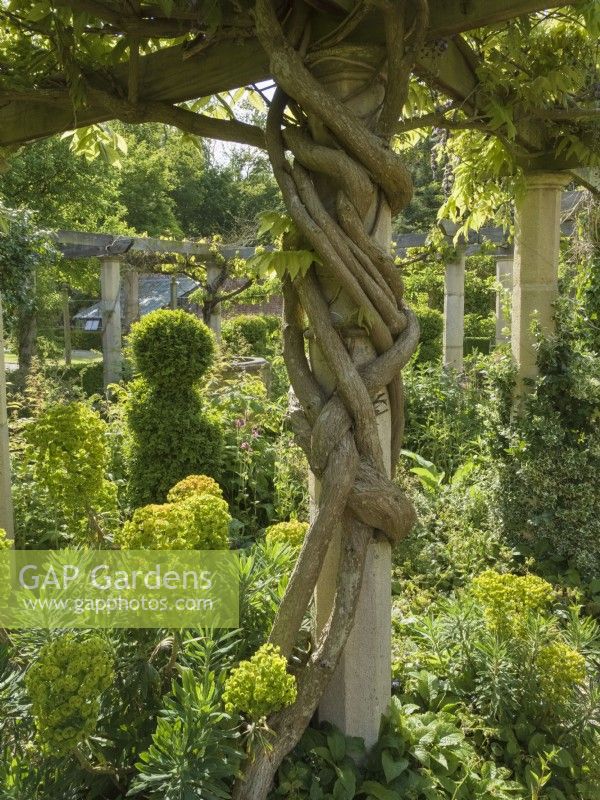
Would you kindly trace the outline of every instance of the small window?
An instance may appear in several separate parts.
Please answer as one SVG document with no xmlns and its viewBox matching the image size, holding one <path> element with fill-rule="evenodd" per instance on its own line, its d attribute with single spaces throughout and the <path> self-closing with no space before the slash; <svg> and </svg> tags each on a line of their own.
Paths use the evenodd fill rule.
<svg viewBox="0 0 600 800">
<path fill-rule="evenodd" d="M 96 319 L 90 319 L 85 321 L 84 330 L 89 331 L 95 331 L 99 330 L 100 326 L 100 320 Z"/>
</svg>

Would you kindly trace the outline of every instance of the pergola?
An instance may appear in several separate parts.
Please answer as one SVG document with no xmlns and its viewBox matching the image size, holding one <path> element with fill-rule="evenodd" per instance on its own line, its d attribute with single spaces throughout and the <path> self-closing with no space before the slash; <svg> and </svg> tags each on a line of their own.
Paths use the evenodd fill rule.
<svg viewBox="0 0 600 800">
<path fill-rule="evenodd" d="M 195 262 L 206 263 L 208 284 L 214 280 L 219 271 L 215 263 L 212 246 L 198 242 L 169 240 L 145 237 L 132 237 L 64 230 L 55 233 L 56 246 L 67 259 L 98 258 L 100 263 L 101 284 L 102 336 L 105 386 L 118 381 L 121 376 L 122 319 L 127 327 L 138 318 L 138 272 L 135 265 L 124 272 L 123 264 L 127 262 L 128 254 L 153 257 L 169 261 L 176 257 L 193 258 Z M 457 258 L 445 264 L 444 343 L 444 364 L 457 370 L 462 369 L 464 329 L 464 288 L 465 258 L 481 251 L 484 244 L 487 253 L 496 257 L 498 287 L 496 308 L 497 320 L 496 342 L 506 341 L 504 332 L 508 323 L 503 310 L 502 294 L 512 291 L 514 248 L 505 230 L 496 226 L 485 226 L 477 232 L 472 232 L 466 241 L 456 249 Z M 395 252 L 401 259 L 410 248 L 424 247 L 429 236 L 425 231 L 400 235 L 394 238 Z M 219 254 L 226 260 L 234 258 L 248 259 L 256 253 L 253 246 L 219 245 Z M 220 331 L 220 308 L 216 306 L 208 323 L 218 337 Z M 562 213 L 572 208 L 578 197 L 578 193 L 563 193 Z M 446 225 L 446 238 L 450 241 L 455 231 L 455 226 Z M 562 232 L 567 235 L 572 229 L 572 223 L 567 221 L 562 224 Z"/>
<path fill-rule="evenodd" d="M 264 147 L 264 137 L 260 128 L 235 120 L 214 119 L 176 104 L 269 79 L 269 58 L 251 27 L 237 38 L 224 39 L 216 45 L 202 41 L 196 46 L 175 45 L 144 56 L 137 51 L 135 59 L 86 73 L 87 105 L 74 114 L 67 84 L 62 76 L 34 89 L 0 93 L 0 145 L 15 145 L 73 128 L 118 118 L 128 122 L 161 122 L 196 135 Z M 551 332 L 557 287 L 562 190 L 571 180 L 600 191 L 599 172 L 582 169 L 582 164 L 566 151 L 557 155 L 549 126 L 541 119 L 524 118 L 516 121 L 519 162 L 526 175 L 526 189 L 517 206 L 512 293 L 512 350 L 518 370 L 520 392 L 536 370 L 531 321 L 536 317 L 543 332 Z M 380 716 L 389 699 L 390 559 L 388 543 L 372 541 L 360 575 L 364 577 L 351 632 L 333 680 L 321 707 L 326 717 L 353 735 L 363 735 L 369 744 L 376 739 Z M 429 0 L 429 20 L 424 40 L 430 43 L 443 38 L 448 45 L 442 54 L 426 47 L 418 52 L 415 74 L 456 102 L 467 113 L 477 114 L 478 57 L 460 33 L 514 18 L 519 15 L 570 4 L 548 0 Z M 129 36 L 175 38 L 188 30 L 184 18 L 167 18 L 159 11 L 141 16 L 118 11 L 94 0 L 82 4 Z M 317 618 L 328 619 L 336 589 L 337 564 L 324 565 L 317 590 Z M 103 255 L 103 295 L 106 302 L 118 302 L 118 253 Z M 460 284 L 465 262 L 462 256 L 454 268 L 447 269 L 447 320 L 460 306 Z M 384 46 L 384 32 L 368 14 L 353 31 L 351 41 Z M 398 124 L 398 130 L 448 124 L 443 111 Z M 315 23 L 315 36 L 329 35 L 335 23 L 328 14 L 318 14 Z M 458 354 L 457 336 L 447 332 L 446 349 Z M 55 5 L 72 7 L 70 0 L 60 0 Z M 370 675 L 368 691 L 363 676 Z"/>
</svg>

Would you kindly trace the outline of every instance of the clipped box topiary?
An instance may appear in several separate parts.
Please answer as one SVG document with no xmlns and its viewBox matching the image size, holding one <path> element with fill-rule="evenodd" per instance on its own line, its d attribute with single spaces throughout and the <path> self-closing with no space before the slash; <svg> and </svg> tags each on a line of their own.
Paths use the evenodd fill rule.
<svg viewBox="0 0 600 800">
<path fill-rule="evenodd" d="M 221 459 L 222 438 L 218 426 L 204 414 L 198 387 L 199 381 L 212 364 L 215 347 L 213 335 L 206 325 L 190 313 L 180 310 L 159 310 L 149 314 L 132 326 L 128 344 L 139 375 L 129 385 L 126 403 L 126 415 L 128 427 L 127 457 L 129 469 L 129 490 L 131 503 L 135 506 L 164 502 L 170 487 L 191 474 L 205 474 L 217 478 Z"/>
</svg>

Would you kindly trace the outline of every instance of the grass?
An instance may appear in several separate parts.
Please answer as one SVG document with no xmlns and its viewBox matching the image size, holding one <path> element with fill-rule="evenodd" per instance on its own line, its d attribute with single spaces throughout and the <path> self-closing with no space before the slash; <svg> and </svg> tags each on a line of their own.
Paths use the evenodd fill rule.
<svg viewBox="0 0 600 800">
<path fill-rule="evenodd" d="M 92 363 L 93 362 L 102 360 L 102 355 L 99 353 L 94 353 L 90 356 L 72 356 L 72 364 Z M 8 364 L 18 364 L 17 354 L 10 352 L 5 352 L 5 362 Z M 64 357 L 57 359 L 48 359 L 49 362 L 56 365 L 64 365 L 65 361 Z"/>
</svg>

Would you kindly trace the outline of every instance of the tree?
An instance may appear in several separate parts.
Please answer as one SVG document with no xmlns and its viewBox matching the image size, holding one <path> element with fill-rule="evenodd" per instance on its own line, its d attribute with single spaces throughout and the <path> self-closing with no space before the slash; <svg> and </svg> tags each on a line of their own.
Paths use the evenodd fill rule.
<svg viewBox="0 0 600 800">
<path fill-rule="evenodd" d="M 203 3 L 196 9 L 184 2 L 141 3 L 134 12 L 115 2 L 101 3 L 90 0 L 37 1 L 23 10 L 4 13 L 10 32 L 0 54 L 12 70 L 0 95 L 1 142 L 10 144 L 72 126 L 74 101 L 80 126 L 113 117 L 130 122 L 158 121 L 192 133 L 266 148 L 290 218 L 284 225 L 287 266 L 284 278 L 286 363 L 297 400 L 289 416 L 321 487 L 316 512 L 269 638 L 289 658 L 331 541 L 342 521 L 341 549 L 332 609 L 309 658 L 299 672 L 297 702 L 270 718 L 272 748 L 257 751 L 236 788 L 236 797 L 265 798 L 276 768 L 310 719 L 337 664 L 353 624 L 369 547 L 386 548 L 381 538 L 394 541 L 408 533 L 415 513 L 401 490 L 390 479 L 402 440 L 403 414 L 400 372 L 417 344 L 419 326 L 404 303 L 402 279 L 389 254 L 390 218 L 408 205 L 413 189 L 403 156 L 390 147 L 393 134 L 434 124 L 493 129 L 495 106 L 480 109 L 473 94 L 479 87 L 477 54 L 464 39 L 452 40 L 453 35 L 556 5 L 550 0 L 492 0 L 487 3 L 432 0 L 388 1 L 313 0 L 285 5 L 270 2 Z M 211 96 L 235 87 L 244 87 L 271 76 L 276 86 L 264 132 L 257 124 L 233 117 L 231 94 L 219 94 L 220 116 L 210 115 Z M 521 163 L 556 170 L 580 165 L 583 153 L 565 151 L 556 159 L 557 141 L 540 121 L 535 136 L 523 136 Z M 409 97 L 411 73 L 415 70 L 436 89 L 465 102 L 430 111 L 431 118 L 397 120 Z M 561 12 L 579 26 L 581 14 L 593 18 L 594 3 Z M 543 97 L 541 121 L 562 99 L 551 94 Z M 186 45 L 165 46 L 164 41 L 184 36 Z M 575 136 L 582 144 L 587 132 L 578 126 Z M 44 106 L 50 102 L 54 111 L 50 120 Z M 309 341 L 310 358 L 305 354 L 305 333 Z M 27 75 L 26 87 L 14 77 Z M 27 125 L 19 110 L 27 108 Z"/>
<path fill-rule="evenodd" d="M 30 225 L 48 231 L 63 229 L 121 232 L 126 230 L 122 220 L 125 212 L 119 193 L 119 172 L 101 159 L 88 159 L 72 151 L 67 140 L 54 137 L 47 140 L 37 142 L 8 156 L 6 169 L 0 176 L 0 197 L 9 208 L 15 209 L 13 231 L 20 225 Z M 100 284 L 97 259 L 70 261 L 55 253 L 51 262 L 38 263 L 35 272 L 31 274 L 32 289 L 29 294 L 32 305 L 35 297 L 35 312 L 27 326 L 29 341 L 28 350 L 33 353 L 37 333 L 47 326 L 56 328 L 61 306 L 59 287 L 65 284 L 88 297 L 97 293 Z M 9 329 L 15 333 L 12 316 L 18 308 L 10 303 L 7 309 Z M 23 282 L 30 280 L 23 271 Z M 30 359 L 24 355 L 26 369 Z"/>
<path fill-rule="evenodd" d="M 7 209 L 0 204 L 0 210 L 7 222 L 6 230 L 0 234 L 0 288 L 7 310 L 8 331 L 14 335 L 16 341 L 19 369 L 22 377 L 29 372 L 34 355 L 37 330 L 38 294 L 39 284 L 43 282 L 47 285 L 49 272 L 56 267 L 59 256 L 47 232 L 39 229 L 36 223 L 35 215 L 30 212 L 17 212 Z"/>
</svg>

